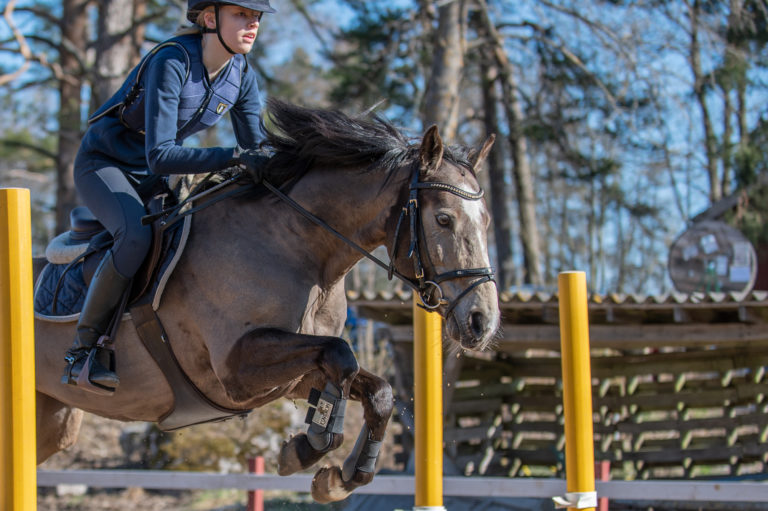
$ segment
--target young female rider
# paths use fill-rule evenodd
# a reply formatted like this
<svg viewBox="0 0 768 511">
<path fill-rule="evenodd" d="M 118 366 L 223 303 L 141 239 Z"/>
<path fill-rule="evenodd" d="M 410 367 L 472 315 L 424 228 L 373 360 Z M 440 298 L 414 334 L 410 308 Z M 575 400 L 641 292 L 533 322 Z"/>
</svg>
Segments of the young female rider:
<svg viewBox="0 0 768 511">
<path fill-rule="evenodd" d="M 105 332 L 133 276 L 138 270 L 150 246 L 151 228 L 141 224 L 141 217 L 146 214 L 142 200 L 134 187 L 149 175 L 218 171 L 238 164 L 250 173 L 258 173 L 265 158 L 252 150 L 263 140 L 260 97 L 254 72 L 248 67 L 244 56 L 253 46 L 263 13 L 275 13 L 268 0 L 188 0 L 187 18 L 197 27 L 156 47 L 129 76 L 122 88 L 93 115 L 75 162 L 75 184 L 84 203 L 113 235 L 114 244 L 99 264 L 87 294 L 77 327 L 75 341 L 66 354 L 66 367 L 62 382 L 77 386 L 79 376 L 84 389 L 102 393 L 113 392 L 120 382 L 116 373 L 99 360 L 97 341 Z M 218 121 L 229 110 L 238 147 L 190 148 L 181 146 L 184 139 Z"/>
</svg>

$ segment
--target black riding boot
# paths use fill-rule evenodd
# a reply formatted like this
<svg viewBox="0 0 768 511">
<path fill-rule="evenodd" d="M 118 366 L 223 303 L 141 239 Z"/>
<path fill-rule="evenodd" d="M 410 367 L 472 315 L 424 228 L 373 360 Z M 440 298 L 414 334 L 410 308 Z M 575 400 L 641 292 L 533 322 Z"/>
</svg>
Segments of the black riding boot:
<svg viewBox="0 0 768 511">
<path fill-rule="evenodd" d="M 111 393 L 119 384 L 119 378 L 110 366 L 111 353 L 96 346 L 97 342 L 109 327 L 114 314 L 130 284 L 131 279 L 123 276 L 115 268 L 111 251 L 108 251 L 98 266 L 89 288 L 77 326 L 77 332 L 73 345 L 66 353 L 65 360 L 67 364 L 62 380 L 64 384 L 78 385 L 78 378 L 88 362 L 89 363 L 88 380 L 94 386 L 83 384 L 82 389 L 102 393 L 99 389 Z"/>
</svg>

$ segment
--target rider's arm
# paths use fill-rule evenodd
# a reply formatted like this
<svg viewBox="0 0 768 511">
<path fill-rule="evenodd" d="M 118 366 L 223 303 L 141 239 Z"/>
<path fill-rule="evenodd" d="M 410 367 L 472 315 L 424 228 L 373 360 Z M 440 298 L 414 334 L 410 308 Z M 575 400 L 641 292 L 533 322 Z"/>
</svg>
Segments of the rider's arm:
<svg viewBox="0 0 768 511">
<path fill-rule="evenodd" d="M 149 63 L 146 71 L 145 136 L 145 144 L 146 158 L 151 172 L 158 174 L 186 174 L 200 172 L 210 172 L 226 168 L 232 160 L 234 148 L 213 147 L 209 148 L 195 148 L 183 147 L 180 141 L 176 141 L 179 100 L 184 82 L 186 72 L 185 60 L 179 49 L 169 48 L 157 53 Z"/>
<path fill-rule="evenodd" d="M 255 148 L 266 138 L 263 130 L 261 112 L 262 107 L 260 93 L 255 73 L 249 66 L 243 74 L 238 100 L 230 111 L 231 121 L 238 145 L 245 149 Z"/>
</svg>

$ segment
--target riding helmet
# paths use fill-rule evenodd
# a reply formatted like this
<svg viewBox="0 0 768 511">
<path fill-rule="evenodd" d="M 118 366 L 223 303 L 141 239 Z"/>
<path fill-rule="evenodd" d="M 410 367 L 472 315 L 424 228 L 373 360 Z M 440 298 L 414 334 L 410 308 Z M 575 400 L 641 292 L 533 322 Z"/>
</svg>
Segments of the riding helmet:
<svg viewBox="0 0 768 511">
<path fill-rule="evenodd" d="M 188 0 L 187 18 L 190 22 L 195 23 L 198 16 L 201 11 L 210 5 L 235 5 L 258 11 L 265 13 L 276 13 L 275 9 L 271 7 L 269 0 Z"/>
</svg>

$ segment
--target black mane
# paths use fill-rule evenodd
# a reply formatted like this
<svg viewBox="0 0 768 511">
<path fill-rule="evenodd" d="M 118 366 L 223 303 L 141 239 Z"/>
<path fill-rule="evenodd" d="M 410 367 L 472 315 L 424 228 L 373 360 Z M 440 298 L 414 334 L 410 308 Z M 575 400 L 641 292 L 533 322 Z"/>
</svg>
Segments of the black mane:
<svg viewBox="0 0 768 511">
<path fill-rule="evenodd" d="M 293 176 L 302 175 L 312 167 L 319 166 L 330 168 L 356 167 L 370 170 L 381 169 L 391 171 L 404 164 L 411 163 L 418 153 L 418 144 L 411 143 L 397 128 L 378 115 L 351 117 L 337 110 L 314 109 L 291 104 L 278 99 L 270 98 L 267 103 L 266 117 L 268 126 L 266 141 L 264 145 L 274 151 L 274 156 L 270 164 L 270 169 L 292 172 Z M 445 146 L 444 157 L 452 162 L 469 166 L 466 149 Z"/>
</svg>

